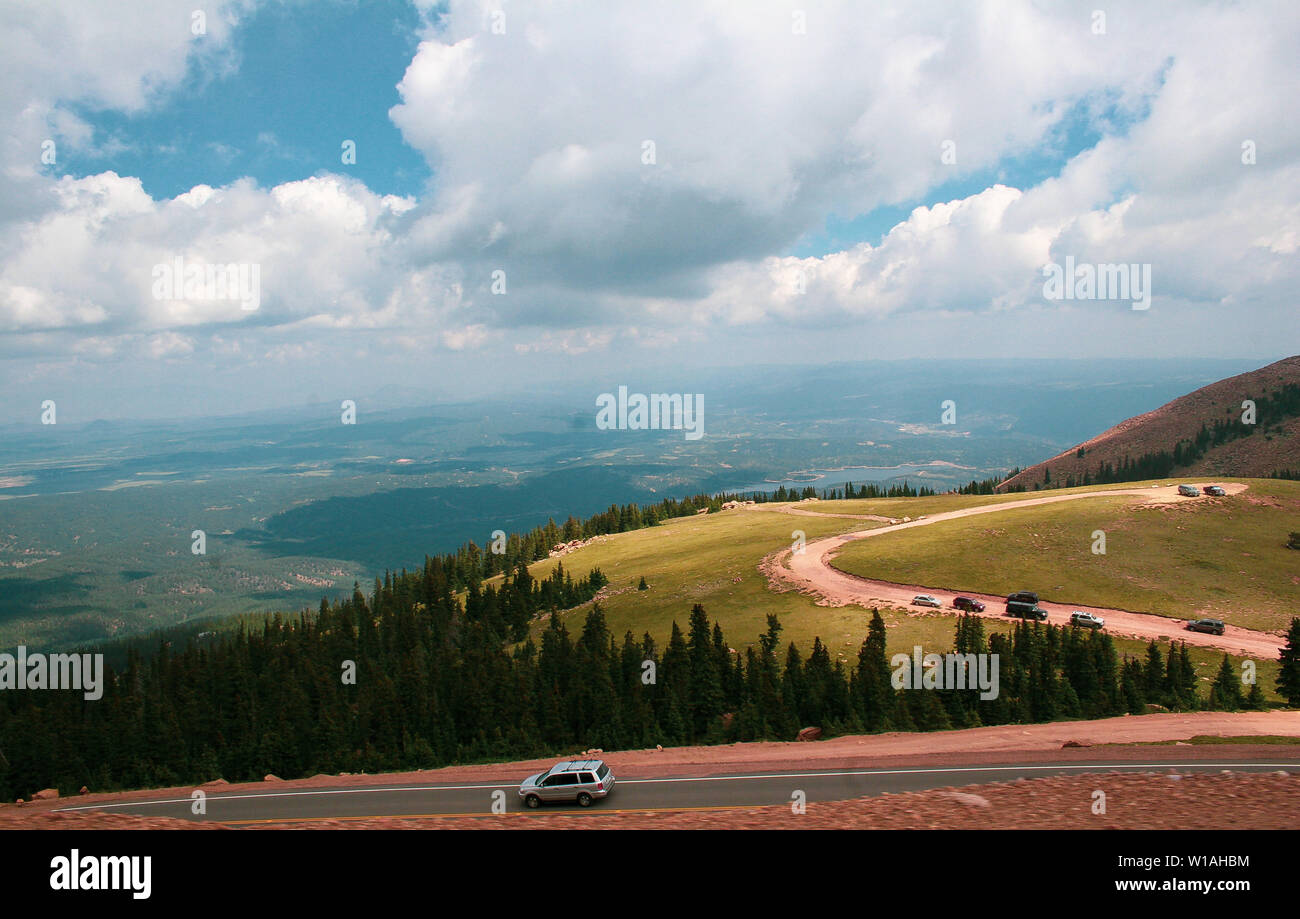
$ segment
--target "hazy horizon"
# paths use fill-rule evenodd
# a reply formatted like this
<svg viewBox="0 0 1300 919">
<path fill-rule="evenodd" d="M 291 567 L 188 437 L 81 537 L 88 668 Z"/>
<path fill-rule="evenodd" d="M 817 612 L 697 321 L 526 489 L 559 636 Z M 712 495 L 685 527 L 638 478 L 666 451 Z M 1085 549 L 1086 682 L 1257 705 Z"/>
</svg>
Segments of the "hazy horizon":
<svg viewBox="0 0 1300 919">
<path fill-rule="evenodd" d="M 641 384 L 644 391 L 661 391 L 670 383 L 688 390 L 700 380 L 729 388 L 740 386 L 747 379 L 769 380 L 772 375 L 887 367 L 906 368 L 949 367 L 947 358 L 895 359 L 817 363 L 785 362 L 764 364 L 702 365 L 685 371 L 625 366 L 619 373 L 603 369 L 589 380 L 557 377 L 541 392 L 512 383 L 476 387 L 464 379 L 454 393 L 395 377 L 390 381 L 366 380 L 362 387 L 295 379 L 289 385 L 235 398 L 236 390 L 213 391 L 211 382 L 187 390 L 201 397 L 185 401 L 186 388 L 176 390 L 169 401 L 145 397 L 142 390 L 115 391 L 110 383 L 88 391 L 71 387 L 42 390 L 16 388 L 0 406 L 0 428 L 40 428 L 42 398 L 55 399 L 58 424 L 71 427 L 99 422 L 143 423 L 244 421 L 264 416 L 310 420 L 302 410 L 317 409 L 322 418 L 335 416 L 341 399 L 352 399 L 367 412 L 454 408 L 484 403 L 516 404 L 520 409 L 539 401 L 572 401 L 575 411 L 589 409 L 595 415 L 595 395 L 617 384 Z M 1262 367 L 1292 355 L 1282 354 L 1268 358 L 1220 357 L 1057 359 L 1046 357 L 1018 358 L 1013 362 L 991 358 L 964 359 L 961 364 L 1010 376 L 1031 365 L 1050 380 L 1078 379 L 1080 370 L 1087 369 L 1090 384 L 1121 383 L 1132 379 L 1167 380 L 1188 379 L 1187 392 L 1204 384 Z M 827 392 L 832 399 L 847 396 L 842 392 Z"/>
</svg>

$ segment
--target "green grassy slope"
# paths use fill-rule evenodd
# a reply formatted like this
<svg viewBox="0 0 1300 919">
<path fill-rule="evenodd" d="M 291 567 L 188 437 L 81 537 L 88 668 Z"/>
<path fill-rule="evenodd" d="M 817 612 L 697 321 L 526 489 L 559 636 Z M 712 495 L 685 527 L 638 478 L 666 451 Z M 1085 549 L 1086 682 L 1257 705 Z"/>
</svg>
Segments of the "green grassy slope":
<svg viewBox="0 0 1300 919">
<path fill-rule="evenodd" d="M 826 638 L 837 631 L 855 637 L 854 652 L 865 634 L 867 618 L 863 610 L 818 608 L 809 598 L 793 592 L 780 594 L 770 591 L 756 567 L 765 555 L 790 546 L 797 529 L 809 539 L 881 525 L 868 521 L 798 516 L 772 511 L 732 511 L 672 520 L 656 527 L 614 535 L 563 557 L 538 562 L 529 568 L 535 577 L 546 577 L 559 561 L 577 577 L 598 566 L 610 580 L 607 598 L 602 601 L 611 631 L 620 638 L 628 628 L 638 637 L 647 630 L 662 644 L 666 643 L 674 619 L 684 626 L 693 604 L 700 603 L 722 626 L 733 648 L 750 644 L 766 627 L 767 613 L 780 615 L 787 637 L 810 647 L 814 633 Z M 579 628 L 587 609 L 581 608 L 563 614 Z M 643 575 L 650 589 L 641 592 L 635 588 Z"/>
<path fill-rule="evenodd" d="M 836 562 L 872 577 L 998 593 L 1031 585 L 1048 596 L 1145 611 L 1159 611 L 1149 600 L 1167 603 L 1170 615 L 1187 615 L 1179 605 L 1208 586 L 1222 588 L 1214 597 L 1233 610 L 1223 618 L 1252 628 L 1281 628 L 1300 607 L 1300 554 L 1282 547 L 1287 529 L 1300 529 L 1300 483 L 1260 480 L 1244 495 L 1213 503 L 1145 508 L 1132 506 L 1141 499 L 1117 496 L 1007 511 L 968 520 L 947 521 L 849 545 Z M 753 511 L 733 511 L 674 520 L 654 528 L 615 535 L 565 556 L 536 563 L 529 570 L 543 578 L 561 561 L 576 577 L 597 566 L 610 578 L 609 596 L 601 601 L 613 634 L 650 632 L 663 647 L 675 619 L 684 628 L 692 605 L 699 602 L 722 627 L 731 646 L 740 649 L 756 642 L 769 611 L 780 615 L 784 641 L 795 641 L 807 655 L 815 635 L 848 664 L 854 661 L 872 614 L 859 607 L 821 607 L 804 594 L 772 592 L 756 566 L 766 554 L 790 546 L 793 530 L 803 530 L 808 540 L 883 525 L 870 521 L 782 514 L 774 507 Z M 903 517 L 1042 496 L 1038 494 L 821 502 L 799 505 L 807 510 Z M 957 617 L 942 611 L 881 610 L 888 626 L 891 654 L 919 644 L 928 651 L 950 649 Z M 1194 647 L 1190 654 L 1201 677 L 1212 680 L 1222 653 Z M 1274 698 L 1275 661 L 1261 661 L 1258 676 L 1269 698 Z M 1090 551 L 1093 529 L 1108 531 L 1108 556 L 1095 558 Z M 579 630 L 589 606 L 562 613 L 573 632 Z M 1250 575 L 1216 582 L 1215 570 L 1238 565 Z M 1144 655 L 1144 642 L 1116 639 L 1121 654 Z M 988 620 L 986 631 L 1010 631 L 1011 624 Z M 1212 569 L 1196 563 L 1212 544 Z M 635 589 L 643 575 L 651 589 Z"/>
<path fill-rule="evenodd" d="M 851 543 L 836 557 L 836 567 L 861 576 L 980 593 L 1005 594 L 1018 589 L 1035 589 L 1047 600 L 1147 612 L 1178 618 L 1213 616 L 1250 629 L 1281 629 L 1300 611 L 1300 554 L 1285 547 L 1287 532 L 1300 529 L 1300 482 L 1249 479 L 1250 490 L 1233 497 L 1163 505 L 1143 505 L 1140 498 L 1117 496 L 1007 511 L 902 531 L 895 536 Z M 1092 554 L 1094 531 L 1106 533 L 1106 555 Z"/>
</svg>

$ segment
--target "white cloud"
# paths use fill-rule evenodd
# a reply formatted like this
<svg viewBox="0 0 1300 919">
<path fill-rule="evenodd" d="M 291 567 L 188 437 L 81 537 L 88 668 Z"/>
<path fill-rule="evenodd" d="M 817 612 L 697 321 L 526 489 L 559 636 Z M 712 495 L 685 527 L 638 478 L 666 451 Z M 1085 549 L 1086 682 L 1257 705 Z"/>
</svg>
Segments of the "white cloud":
<svg viewBox="0 0 1300 919">
<path fill-rule="evenodd" d="M 170 200 L 153 201 L 136 180 L 106 173 L 81 179 L 63 178 L 53 188 L 60 207 L 21 228 L 11 254 L 0 267 L 0 330 L 59 329 L 80 324 L 146 332 L 208 325 L 297 323 L 315 320 L 326 326 L 393 326 L 429 318 L 444 304 L 438 297 L 417 301 L 398 295 L 401 285 L 414 282 L 390 262 L 391 222 L 411 204 L 406 199 L 375 195 L 354 179 L 324 175 L 263 190 L 246 179 L 221 188 L 198 186 Z M 183 265 L 244 265 L 257 267 L 260 284 L 259 309 L 250 314 L 234 299 L 156 298 L 155 266 L 171 267 L 179 258 Z"/>
<path fill-rule="evenodd" d="M 664 350 L 747 325 L 812 328 L 974 314 L 1044 323 L 1068 308 L 1042 301 L 1040 268 L 1048 260 L 1153 263 L 1156 304 L 1205 314 L 1230 303 L 1263 340 L 1294 340 L 1293 301 L 1300 222 L 1300 123 L 1292 117 L 1300 12 L 1285 3 L 1114 10 L 1104 35 L 1092 35 L 1090 10 L 1073 4 L 915 3 L 886 8 L 840 0 L 807 3 L 807 34 L 793 34 L 789 4 L 709 2 L 637 4 L 511 6 L 504 36 L 490 32 L 492 3 L 453 0 L 408 65 L 390 118 L 432 165 L 437 183 L 422 201 L 375 194 L 357 180 L 327 173 L 265 189 L 246 179 L 155 201 L 135 178 L 110 172 L 73 179 L 40 174 L 39 141 L 52 131 L 69 144 L 105 145 L 68 103 L 142 112 L 192 66 L 217 69 L 243 3 L 207 4 L 209 36 L 189 35 L 189 9 L 178 3 L 146 3 L 118 16 L 63 3 L 0 11 L 0 30 L 16 53 L 0 59 L 9 90 L 0 112 L 15 123 L 0 184 L 10 195 L 0 213 L 0 345 L 9 355 L 61 350 L 97 360 L 142 353 L 223 361 L 314 360 L 331 351 L 314 343 L 399 332 L 402 349 L 578 355 L 609 349 Z M 221 300 L 155 300 L 149 293 L 152 266 L 179 257 L 198 262 L 258 264 L 263 291 L 256 313 Z M 1039 184 L 991 181 L 960 197 L 936 189 L 1040 160 L 1059 142 L 1067 113 L 1084 114 L 1106 137 Z M 880 239 L 809 258 L 784 254 L 826 224 L 915 200 L 927 201 Z M 1079 333 L 1061 347 L 1086 347 L 1089 318 L 1115 306 L 1068 306 Z M 507 271 L 509 295 L 488 292 L 494 269 Z M 399 346 L 366 339 L 371 359 Z M 1245 140 L 1259 149 L 1255 165 L 1240 162 Z M 942 162 L 943 142 L 955 142 L 956 164 Z M 264 131 L 263 146 L 293 141 Z"/>
<path fill-rule="evenodd" d="M 490 225 L 505 226 L 493 249 L 505 257 L 546 261 L 562 276 L 597 275 L 597 282 L 615 284 L 741 257 L 759 257 L 789 244 L 832 212 L 852 216 L 919 196 L 946 179 L 973 173 L 1040 142 L 1073 102 L 1103 88 L 1147 83 L 1161 61 L 1130 54 L 1134 41 L 1095 42 L 1085 18 L 984 4 L 920 4 L 883 16 L 856 2 L 810 4 L 807 35 L 792 34 L 789 4 L 670 3 L 652 10 L 633 4 L 605 6 L 600 17 L 575 4 L 510 11 L 505 36 L 485 31 L 487 4 L 453 1 L 444 32 L 423 42 L 398 89 L 404 100 L 390 113 L 406 137 L 436 166 L 440 196 L 428 209 L 448 252 L 488 238 Z M 956 140 L 957 165 L 940 162 L 941 144 Z M 654 142 L 654 166 L 641 161 L 645 141 Z M 460 215 L 454 233 L 445 228 L 449 209 Z M 1119 102 L 1137 104 L 1119 90 Z"/>
</svg>

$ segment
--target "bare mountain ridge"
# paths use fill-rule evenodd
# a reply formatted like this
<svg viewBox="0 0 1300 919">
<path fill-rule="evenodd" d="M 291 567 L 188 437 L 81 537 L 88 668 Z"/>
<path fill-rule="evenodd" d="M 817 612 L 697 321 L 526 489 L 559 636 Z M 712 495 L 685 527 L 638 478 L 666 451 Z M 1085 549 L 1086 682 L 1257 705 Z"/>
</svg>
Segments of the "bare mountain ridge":
<svg viewBox="0 0 1300 919">
<path fill-rule="evenodd" d="M 1085 473 L 1095 483 L 1104 463 L 1117 470 L 1124 462 L 1162 453 L 1174 454 L 1180 443 L 1195 442 L 1203 427 L 1242 425 L 1243 403 L 1249 400 L 1261 405 L 1255 427 L 1247 434 L 1228 427 L 1231 438 L 1222 443 L 1206 445 L 1204 452 L 1186 462 L 1175 462 L 1166 474 L 1266 476 L 1279 469 L 1300 469 L 1300 413 L 1265 412 L 1265 399 L 1285 394 L 1294 397 L 1294 387 L 1300 387 L 1300 354 L 1255 370 L 1213 383 L 1146 413 L 1130 418 L 1077 446 L 1014 475 L 998 486 L 1000 493 L 1019 487 L 1031 490 L 1046 485 L 1084 484 Z"/>
</svg>

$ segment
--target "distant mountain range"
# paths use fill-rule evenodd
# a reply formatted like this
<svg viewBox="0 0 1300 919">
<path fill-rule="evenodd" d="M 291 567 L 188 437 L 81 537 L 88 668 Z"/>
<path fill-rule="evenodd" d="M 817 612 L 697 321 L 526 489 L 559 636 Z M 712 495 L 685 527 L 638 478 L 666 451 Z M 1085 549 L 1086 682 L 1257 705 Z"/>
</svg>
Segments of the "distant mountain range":
<svg viewBox="0 0 1300 919">
<path fill-rule="evenodd" d="M 1300 471 L 1300 356 L 1292 356 L 1267 366 L 1202 387 L 1145 414 L 1135 416 L 1066 451 L 1013 475 L 998 486 L 999 491 L 1089 484 L 1180 475 L 1226 475 L 1264 477 L 1280 471 Z"/>
</svg>

